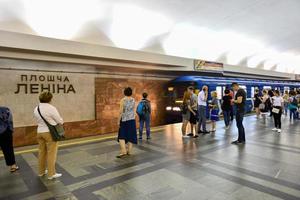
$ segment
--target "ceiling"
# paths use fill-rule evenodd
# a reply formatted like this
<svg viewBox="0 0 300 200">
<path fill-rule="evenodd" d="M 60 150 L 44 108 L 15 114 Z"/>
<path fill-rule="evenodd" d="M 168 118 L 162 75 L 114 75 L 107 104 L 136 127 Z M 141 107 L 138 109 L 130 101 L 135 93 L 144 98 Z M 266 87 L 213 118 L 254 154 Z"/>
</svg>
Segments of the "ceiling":
<svg viewBox="0 0 300 200">
<path fill-rule="evenodd" d="M 42 36 L 124 48 L 178 56 L 216 61 L 238 66 L 280 71 L 281 72 L 300 73 L 300 0 L 294 0 L 168 0 L 0 0 L 0 30 L 5 30 Z"/>
</svg>

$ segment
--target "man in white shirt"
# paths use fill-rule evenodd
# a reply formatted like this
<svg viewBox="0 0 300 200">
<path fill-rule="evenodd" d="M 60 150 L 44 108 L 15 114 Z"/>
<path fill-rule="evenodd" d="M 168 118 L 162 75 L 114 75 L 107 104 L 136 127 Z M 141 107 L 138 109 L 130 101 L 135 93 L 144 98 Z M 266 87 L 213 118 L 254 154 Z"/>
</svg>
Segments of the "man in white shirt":
<svg viewBox="0 0 300 200">
<path fill-rule="evenodd" d="M 202 88 L 201 92 L 198 95 L 198 118 L 199 116 L 198 129 L 199 133 L 207 134 L 209 133 L 206 129 L 206 112 L 207 106 L 208 92 L 208 88 L 205 84 Z M 202 130 L 201 128 L 202 126 Z"/>
</svg>

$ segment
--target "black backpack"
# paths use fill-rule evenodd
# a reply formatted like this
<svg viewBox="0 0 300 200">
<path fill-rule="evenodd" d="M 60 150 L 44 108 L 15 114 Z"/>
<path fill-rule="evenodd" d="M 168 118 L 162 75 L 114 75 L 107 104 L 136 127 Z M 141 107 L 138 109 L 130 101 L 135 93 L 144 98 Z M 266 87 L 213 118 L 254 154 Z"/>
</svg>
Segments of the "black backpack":
<svg viewBox="0 0 300 200">
<path fill-rule="evenodd" d="M 0 134 L 2 134 L 9 129 L 11 131 L 13 131 L 13 128 L 12 115 L 10 111 L 7 107 L 0 107 Z"/>
</svg>

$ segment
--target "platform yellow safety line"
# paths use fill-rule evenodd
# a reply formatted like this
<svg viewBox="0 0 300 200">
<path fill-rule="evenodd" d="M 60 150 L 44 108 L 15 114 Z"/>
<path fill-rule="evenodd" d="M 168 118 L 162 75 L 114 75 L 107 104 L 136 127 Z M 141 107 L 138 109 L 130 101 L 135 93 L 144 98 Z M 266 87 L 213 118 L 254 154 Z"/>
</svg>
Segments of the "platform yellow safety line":
<svg viewBox="0 0 300 200">
<path fill-rule="evenodd" d="M 60 147 L 65 147 L 75 145 L 89 143 L 93 142 L 106 140 L 109 139 L 113 139 L 117 137 L 115 136 L 108 136 L 106 137 L 98 138 L 86 140 L 78 141 L 74 142 L 64 143 L 57 145 Z M 38 148 L 34 148 L 32 149 L 17 151 L 16 150 L 15 155 L 17 155 L 21 154 L 37 152 L 38 150 Z M 0 157 L 0 158 L 4 156 L 1 152 Z"/>
<path fill-rule="evenodd" d="M 73 142 L 68 142 L 57 145 L 60 147 L 65 147 L 75 145 L 81 144 L 90 143 L 98 141 L 101 141 L 109 139 L 115 139 L 118 137 L 115 135 L 113 136 L 109 136 L 98 138 L 84 140 Z M 38 150 L 38 148 L 35 148 L 26 150 L 15 151 L 15 155 L 17 155 L 21 154 L 37 152 Z M 164 127 L 156 127 L 158 128 L 153 128 L 152 131 L 155 132 L 164 129 Z M 0 158 L 4 156 L 1 152 L 0 154 Z"/>
</svg>

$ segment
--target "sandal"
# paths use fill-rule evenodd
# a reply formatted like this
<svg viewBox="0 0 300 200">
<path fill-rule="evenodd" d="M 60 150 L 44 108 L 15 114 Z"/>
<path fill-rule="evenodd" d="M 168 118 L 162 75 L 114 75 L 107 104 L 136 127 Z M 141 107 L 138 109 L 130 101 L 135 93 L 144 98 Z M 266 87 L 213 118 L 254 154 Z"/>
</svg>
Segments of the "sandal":
<svg viewBox="0 0 300 200">
<path fill-rule="evenodd" d="M 115 157 L 117 158 L 122 158 L 126 156 L 128 154 L 121 154 L 117 156 Z"/>
<path fill-rule="evenodd" d="M 15 167 L 11 167 L 10 172 L 13 173 L 17 171 L 18 169 L 19 171 L 19 167 L 17 166 Z"/>
</svg>

